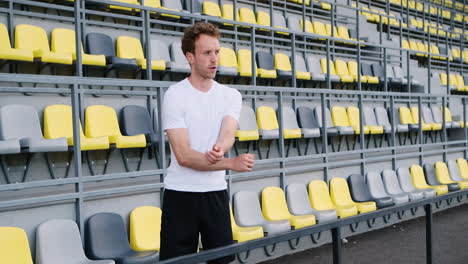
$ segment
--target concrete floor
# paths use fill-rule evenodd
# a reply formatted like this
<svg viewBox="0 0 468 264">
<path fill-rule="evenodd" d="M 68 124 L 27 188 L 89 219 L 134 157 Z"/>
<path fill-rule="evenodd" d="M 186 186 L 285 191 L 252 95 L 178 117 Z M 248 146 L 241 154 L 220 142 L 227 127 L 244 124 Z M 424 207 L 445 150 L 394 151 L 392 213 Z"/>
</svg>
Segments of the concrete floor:
<svg viewBox="0 0 468 264">
<path fill-rule="evenodd" d="M 378 230 L 347 238 L 348 242 L 344 244 L 343 259 L 343 263 L 348 264 L 426 264 L 425 249 L 425 223 L 424 218 L 418 218 Z M 467 204 L 437 213 L 433 216 L 433 242 L 434 264 L 468 264 L 468 204 Z M 285 256 L 270 261 L 262 262 L 262 264 L 333 264 L 331 243 L 323 246 L 298 253 Z"/>
</svg>

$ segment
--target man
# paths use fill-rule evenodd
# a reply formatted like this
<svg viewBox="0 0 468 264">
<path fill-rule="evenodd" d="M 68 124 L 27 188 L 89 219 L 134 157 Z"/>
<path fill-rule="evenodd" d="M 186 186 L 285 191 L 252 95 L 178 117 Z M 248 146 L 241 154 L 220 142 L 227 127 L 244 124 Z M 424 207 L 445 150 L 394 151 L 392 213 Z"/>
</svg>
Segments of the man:
<svg viewBox="0 0 468 264">
<path fill-rule="evenodd" d="M 232 234 L 229 209 L 229 199 L 226 189 L 225 170 L 232 170 L 240 172 L 251 171 L 254 165 L 254 154 L 242 154 L 235 158 L 225 158 L 224 154 L 233 146 L 242 101 L 240 93 L 236 90 L 220 84 L 213 80 L 216 74 L 220 47 L 219 40 L 220 34 L 218 28 L 209 23 L 199 22 L 185 29 L 182 41 L 182 49 L 191 67 L 191 75 L 186 79 L 170 87 L 165 94 L 162 107 L 163 127 L 168 136 L 171 147 L 171 161 L 165 180 L 165 189 L 162 208 L 162 216 L 160 260 L 197 252 L 199 233 L 204 250 L 232 244 Z M 233 260 L 233 255 L 207 262 L 210 263 L 227 263 Z"/>
</svg>

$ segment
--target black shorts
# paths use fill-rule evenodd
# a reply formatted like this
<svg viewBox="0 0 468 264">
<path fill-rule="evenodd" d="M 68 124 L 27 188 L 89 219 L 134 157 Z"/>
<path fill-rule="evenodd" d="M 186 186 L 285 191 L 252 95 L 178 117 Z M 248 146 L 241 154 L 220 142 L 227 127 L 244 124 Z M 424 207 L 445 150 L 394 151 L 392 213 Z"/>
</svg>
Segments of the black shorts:
<svg viewBox="0 0 468 264">
<path fill-rule="evenodd" d="M 229 208 L 229 199 L 227 191 L 219 191 L 199 193 L 195 192 L 184 192 L 169 190 L 165 190 L 163 200 L 162 210 L 160 260 L 163 260 L 197 252 L 199 233 L 204 250 L 229 245 L 233 243 L 232 233 Z M 235 259 L 232 255 L 213 260 L 207 262 L 210 264 L 220 264 L 229 263 Z"/>
</svg>

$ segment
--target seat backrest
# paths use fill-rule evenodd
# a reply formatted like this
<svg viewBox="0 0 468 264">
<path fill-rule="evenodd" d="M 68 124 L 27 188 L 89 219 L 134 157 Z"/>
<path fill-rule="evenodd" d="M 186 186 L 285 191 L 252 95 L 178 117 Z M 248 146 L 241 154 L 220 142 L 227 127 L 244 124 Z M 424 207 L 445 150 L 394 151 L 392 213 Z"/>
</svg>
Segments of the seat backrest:
<svg viewBox="0 0 468 264">
<path fill-rule="evenodd" d="M 186 64 L 190 69 L 189 64 L 185 56 L 182 51 L 181 47 L 181 43 L 180 41 L 176 41 L 171 43 L 170 48 L 171 61 L 174 62 L 182 64 Z"/>
<path fill-rule="evenodd" d="M 107 35 L 100 33 L 88 33 L 86 36 L 86 52 L 90 54 L 97 55 L 105 55 L 106 57 L 110 57 L 115 56 L 115 51 L 113 41 L 111 37 Z"/>
<path fill-rule="evenodd" d="M 422 116 L 425 123 L 436 123 L 433 116 L 431 109 L 427 106 L 422 106 Z"/>
<path fill-rule="evenodd" d="M 292 67 L 289 56 L 285 54 L 281 53 L 276 53 L 274 56 L 274 66 L 276 70 L 287 71 L 292 71 Z"/>
<path fill-rule="evenodd" d="M 267 70 L 273 70 L 275 69 L 275 65 L 273 55 L 268 52 L 262 51 L 258 51 L 256 54 L 256 61 L 258 68 L 264 69 Z"/>
<path fill-rule="evenodd" d="M 202 12 L 205 16 L 206 15 L 217 17 L 221 17 L 221 11 L 220 7 L 217 3 L 209 1 L 204 1 L 202 5 Z"/>
<path fill-rule="evenodd" d="M 272 107 L 266 106 L 259 106 L 256 111 L 257 121 L 258 127 L 261 129 L 270 130 L 277 129 L 280 127 L 279 126 L 275 111 Z"/>
<path fill-rule="evenodd" d="M 290 16 L 286 18 L 288 19 L 287 20 L 288 28 L 292 31 L 299 32 L 303 32 L 303 30 L 300 26 L 299 19 L 295 17 L 291 16 Z"/>
<path fill-rule="evenodd" d="M 434 165 L 433 163 L 427 163 L 423 164 L 423 169 L 425 177 L 427 181 L 430 185 L 440 185 L 440 183 L 438 179 L 437 178 Z"/>
<path fill-rule="evenodd" d="M 257 24 L 258 24 L 262 26 L 270 27 L 271 25 L 270 17 L 269 13 L 262 11 L 257 11 L 257 20 L 256 18 Z"/>
<path fill-rule="evenodd" d="M 364 176 L 363 176 L 359 174 L 353 174 L 348 177 L 347 181 L 348 181 L 350 191 L 354 201 L 359 202 L 363 202 L 373 200 L 371 193 L 369 192 L 369 188 L 367 184 L 365 182 Z"/>
<path fill-rule="evenodd" d="M 377 122 L 376 116 L 374 111 L 371 107 L 365 106 L 363 112 L 364 123 L 365 125 L 374 126 L 378 126 L 379 124 Z"/>
<path fill-rule="evenodd" d="M 349 123 L 357 133 L 358 132 L 360 131 L 360 109 L 355 106 L 349 106 L 347 109 L 347 114 L 349 122 Z"/>
<path fill-rule="evenodd" d="M 120 126 L 122 130 L 123 135 L 130 136 L 141 134 L 150 134 L 154 133 L 152 125 L 151 117 L 149 111 L 145 107 L 134 105 L 128 105 L 121 109 L 120 120 Z"/>
<path fill-rule="evenodd" d="M 326 58 L 322 58 L 321 57 L 320 62 L 322 73 L 326 74 L 327 72 L 327 62 Z M 329 64 L 330 71 L 330 75 L 336 75 L 335 66 L 333 61 L 332 60 L 328 60 Z"/>
<path fill-rule="evenodd" d="M 34 51 L 35 50 L 50 51 L 49 40 L 46 31 L 42 28 L 37 26 L 25 24 L 20 24 L 15 26 L 15 48 Z"/>
<path fill-rule="evenodd" d="M 285 195 L 282 189 L 278 187 L 269 186 L 263 189 L 261 196 L 262 213 L 266 220 L 273 221 L 288 219 L 291 217 L 288 209 L 286 200 Z"/>
<path fill-rule="evenodd" d="M 181 0 L 162 0 L 162 5 L 167 8 L 180 11 L 180 10 L 184 10 L 183 9 L 182 5 Z"/>
<path fill-rule="evenodd" d="M 366 175 L 366 179 L 368 187 L 369 187 L 369 191 L 374 198 L 381 198 L 388 197 L 388 195 L 385 189 L 385 187 L 381 176 L 378 172 L 372 171 L 373 172 L 368 172 Z"/>
<path fill-rule="evenodd" d="M 0 46 L 1 44 L 2 48 L 9 49 L 11 48 L 11 43 L 9 35 L 8 30 L 5 25 L 6 24 L 0 23 Z"/>
<path fill-rule="evenodd" d="M 412 179 L 413 185 L 417 187 L 418 188 L 427 188 L 427 183 L 423 169 L 420 165 L 415 165 L 417 164 L 410 166 L 410 172 Z"/>
<path fill-rule="evenodd" d="M 399 181 L 396 172 L 393 170 L 385 170 L 383 171 L 382 172 L 382 178 L 386 192 L 391 195 L 395 195 L 398 194 L 403 193 L 403 190 L 401 189 Z"/>
<path fill-rule="evenodd" d="M 312 25 L 311 21 L 307 19 L 306 18 L 305 23 L 304 25 L 304 20 L 302 19 L 299 20 L 299 24 L 301 31 L 303 31 L 309 33 L 314 33 L 313 25 Z"/>
<path fill-rule="evenodd" d="M 29 264 L 33 264 L 28 239 L 26 233 L 23 229 L 15 227 L 0 227 L 0 263 Z"/>
<path fill-rule="evenodd" d="M 412 108 L 411 106 L 411 112 L 412 120 L 413 118 L 415 124 L 419 124 L 419 108 L 417 106 L 413 106 Z M 424 121 L 423 119 L 423 123 L 425 123 Z"/>
<path fill-rule="evenodd" d="M 400 184 L 401 189 L 406 192 L 411 192 L 416 190 L 415 186 L 413 183 L 412 175 L 410 174 L 410 170 L 407 168 L 403 168 L 403 167 L 397 169 L 397 174 Z"/>
<path fill-rule="evenodd" d="M 286 186 L 286 198 L 289 210 L 293 215 L 304 215 L 313 213 L 309 199 L 309 198 L 305 184 L 297 183 L 292 183 Z"/>
<path fill-rule="evenodd" d="M 354 205 L 354 203 L 351 197 L 350 191 L 347 183 L 345 179 L 339 177 L 335 177 L 330 180 L 330 195 L 331 199 L 336 206 L 345 206 Z"/>
<path fill-rule="evenodd" d="M 343 26 L 338 26 L 337 28 L 338 32 L 338 36 L 341 38 L 346 39 L 350 39 L 349 33 L 347 28 Z"/>
<path fill-rule="evenodd" d="M 404 106 L 401 106 L 398 108 L 399 112 L 399 116 L 401 124 L 415 124 L 417 123 L 413 120 L 413 116 L 411 111 L 410 111 L 408 107 Z"/>
<path fill-rule="evenodd" d="M 66 137 L 68 141 L 68 145 L 73 145 L 73 129 L 72 110 L 71 106 L 67 105 L 48 105 L 44 110 L 44 138 L 49 139 L 54 139 L 64 137 Z M 84 135 L 80 123 L 80 135 Z"/>
<path fill-rule="evenodd" d="M 457 161 L 457 163 L 460 175 L 463 179 L 468 179 L 468 165 L 467 161 L 463 158 L 458 158 Z"/>
<path fill-rule="evenodd" d="M 312 109 L 308 107 L 298 107 L 296 111 L 297 120 L 298 120 L 299 127 L 304 128 L 317 128 L 319 127 L 316 119 L 315 118 L 314 113 Z"/>
<path fill-rule="evenodd" d="M 395 77 L 398 78 L 405 79 L 407 75 L 403 71 L 401 67 L 399 66 L 393 66 L 393 69 Z"/>
<path fill-rule="evenodd" d="M 273 14 L 272 21 L 273 24 L 271 24 L 275 27 L 287 28 L 285 17 L 279 12 L 275 12 L 274 10 Z"/>
<path fill-rule="evenodd" d="M 447 163 L 449 173 L 451 178 L 455 181 L 462 181 L 463 179 L 459 170 L 456 160 L 449 160 Z"/>
<path fill-rule="evenodd" d="M 326 25 L 319 21 L 313 21 L 314 31 L 317 34 L 326 36 L 330 36 L 327 31 L 325 26 Z"/>
<path fill-rule="evenodd" d="M 0 108 L 0 138 L 4 140 L 14 139 L 31 138 L 43 138 L 41 127 L 38 114 L 35 108 L 29 105 L 9 104 L 11 105 L 5 105 Z"/>
<path fill-rule="evenodd" d="M 100 105 L 94 105 L 86 107 L 85 116 L 85 134 L 90 137 L 112 136 L 121 135 L 120 129 L 117 117 L 115 110 L 111 107 Z"/>
<path fill-rule="evenodd" d="M 128 240 L 127 229 L 122 218 L 119 214 L 107 212 L 96 213 L 87 219 L 85 232 L 86 236 L 86 252 L 89 257 L 93 259 L 113 259 L 125 254 L 131 250 Z"/>
<path fill-rule="evenodd" d="M 444 162 L 439 161 L 434 164 L 434 168 L 436 176 L 437 179 L 439 183 L 446 184 L 453 183 L 453 181 L 450 176 L 451 176 L 448 169 L 447 164 Z"/>
<path fill-rule="evenodd" d="M 329 188 L 325 181 L 321 180 L 314 180 L 310 182 L 308 186 L 309 200 L 312 207 L 313 208 L 317 210 L 328 210 L 335 209 L 335 207 L 331 199 L 329 191 Z"/>
<path fill-rule="evenodd" d="M 299 55 L 296 54 L 294 58 L 295 58 L 295 70 L 301 72 L 308 72 L 305 61 L 303 56 Z"/>
<path fill-rule="evenodd" d="M 151 39 L 150 43 L 151 53 L 151 59 L 154 60 L 162 60 L 166 62 L 171 61 L 169 51 L 168 45 L 164 42 L 160 40 L 156 39 Z"/>
<path fill-rule="evenodd" d="M 142 206 L 134 209 L 130 214 L 129 224 L 130 242 L 132 249 L 139 251 L 152 251 L 156 250 L 159 251 L 160 247 L 161 216 L 162 212 L 160 208 L 151 206 Z"/>
<path fill-rule="evenodd" d="M 256 18 L 254 13 L 252 9 L 244 7 L 238 9 L 238 18 L 240 22 L 242 22 L 252 24 L 257 24 Z"/>
<path fill-rule="evenodd" d="M 220 47 L 218 64 L 221 66 L 228 67 L 234 67 L 237 69 L 238 66 L 237 61 L 236 55 L 234 51 L 230 48 L 222 47 Z"/>
<path fill-rule="evenodd" d="M 283 128 L 286 129 L 298 129 L 299 127 L 297 120 L 296 115 L 294 111 L 291 107 L 282 107 L 283 122 L 284 122 Z"/>
<path fill-rule="evenodd" d="M 129 59 L 143 59 L 144 55 L 141 43 L 139 39 L 133 37 L 125 36 L 119 36 L 116 41 L 116 53 L 118 57 Z"/>
<path fill-rule="evenodd" d="M 432 105 L 431 108 L 430 108 L 435 122 L 440 123 L 442 123 L 443 119 L 442 112 L 441 113 L 441 108 L 440 106 Z"/>
<path fill-rule="evenodd" d="M 361 63 L 361 74 L 365 76 L 374 76 L 374 75 L 372 71 L 371 65 L 367 63 Z"/>
<path fill-rule="evenodd" d="M 380 78 L 378 79 L 382 79 L 385 78 L 385 73 L 383 67 L 377 63 L 373 63 L 371 66 L 372 72 L 373 72 L 373 76 L 376 76 Z"/>
<path fill-rule="evenodd" d="M 350 126 L 350 124 L 347 113 L 345 108 L 341 106 L 333 106 L 331 110 L 331 115 L 334 127 L 335 126 Z"/>
<path fill-rule="evenodd" d="M 393 66 L 389 65 L 387 65 L 386 70 L 387 79 L 388 78 L 396 78 L 395 74 L 394 73 Z"/>
<path fill-rule="evenodd" d="M 222 14 L 222 18 L 228 20 L 234 20 L 234 9 L 232 4 L 222 4 L 221 8 Z"/>
<path fill-rule="evenodd" d="M 347 64 L 343 60 L 339 60 L 339 59 L 335 61 L 336 72 L 338 75 L 349 76 L 351 75 L 348 68 Z"/>
<path fill-rule="evenodd" d="M 75 31 L 70 29 L 62 28 L 56 28 L 52 30 L 51 35 L 51 50 L 54 52 L 59 52 L 73 54 L 75 58 L 76 54 Z"/>
<path fill-rule="evenodd" d="M 242 76 L 247 77 L 251 77 L 252 75 L 252 54 L 250 50 L 246 49 L 239 49 L 237 53 L 238 69 L 239 74 Z"/>
<path fill-rule="evenodd" d="M 313 77 L 314 75 L 315 74 L 320 74 L 322 73 L 320 64 L 320 60 L 316 57 L 310 54 L 308 55 L 306 55 L 306 61 L 308 72 L 312 73 Z"/>
<path fill-rule="evenodd" d="M 323 125 L 322 118 L 322 110 L 321 106 L 316 106 L 314 109 L 314 114 L 316 119 L 319 126 L 320 127 L 324 126 Z M 327 108 L 325 108 L 326 128 L 328 128 L 333 127 L 333 123 L 331 114 L 329 109 Z"/>
<path fill-rule="evenodd" d="M 356 61 L 348 61 L 348 68 L 350 75 L 357 79 L 358 75 L 358 66 Z"/>
<path fill-rule="evenodd" d="M 85 254 L 82 246 L 82 242 L 79 230 L 76 223 L 74 221 L 66 219 L 53 219 L 40 224 L 36 230 L 36 264 L 59 263 L 81 263 L 88 260 Z"/>
<path fill-rule="evenodd" d="M 259 199 L 257 193 L 249 191 L 240 191 L 234 194 L 233 199 L 234 213 L 237 224 L 241 226 L 257 226 L 262 225 L 266 221 L 263 217 Z"/>
<path fill-rule="evenodd" d="M 388 113 L 385 108 L 381 106 L 378 106 L 374 108 L 377 124 L 383 126 L 391 126 L 391 124 L 389 118 Z M 367 124 L 367 119 L 366 122 Z"/>
</svg>

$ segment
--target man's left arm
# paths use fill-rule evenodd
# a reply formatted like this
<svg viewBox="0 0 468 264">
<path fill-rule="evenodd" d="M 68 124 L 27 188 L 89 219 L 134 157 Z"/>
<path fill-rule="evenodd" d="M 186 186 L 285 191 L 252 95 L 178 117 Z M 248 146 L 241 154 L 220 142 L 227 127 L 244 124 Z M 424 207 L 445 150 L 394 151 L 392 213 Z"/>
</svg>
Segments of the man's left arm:
<svg viewBox="0 0 468 264">
<path fill-rule="evenodd" d="M 235 133 L 238 127 L 238 123 L 236 119 L 230 115 L 228 115 L 223 118 L 218 138 L 215 144 L 212 149 L 206 153 L 206 157 L 211 163 L 215 163 L 223 158 L 225 153 L 229 151 L 229 149 L 233 146 L 235 139 Z"/>
</svg>

